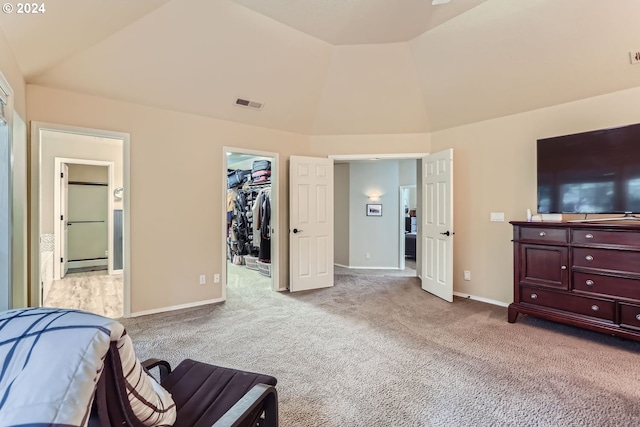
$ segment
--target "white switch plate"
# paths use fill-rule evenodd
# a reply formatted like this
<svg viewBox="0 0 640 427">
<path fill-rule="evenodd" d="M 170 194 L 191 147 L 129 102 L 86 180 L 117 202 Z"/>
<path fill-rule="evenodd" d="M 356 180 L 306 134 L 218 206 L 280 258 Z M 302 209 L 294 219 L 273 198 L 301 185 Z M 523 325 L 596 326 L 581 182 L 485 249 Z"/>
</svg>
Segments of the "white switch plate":
<svg viewBox="0 0 640 427">
<path fill-rule="evenodd" d="M 220 274 L 214 274 L 214 283 L 219 283 L 220 281 Z"/>
<path fill-rule="evenodd" d="M 464 274 L 464 280 L 466 281 L 470 281 L 471 279 L 471 275 L 470 271 L 466 271 L 465 269 Z"/>
<path fill-rule="evenodd" d="M 199 283 L 202 285 L 206 284 L 206 275 L 200 275 L 199 278 Z"/>
<path fill-rule="evenodd" d="M 490 221 L 495 222 L 504 222 L 505 218 L 504 217 L 504 213 L 502 212 L 491 212 L 490 217 Z"/>
</svg>

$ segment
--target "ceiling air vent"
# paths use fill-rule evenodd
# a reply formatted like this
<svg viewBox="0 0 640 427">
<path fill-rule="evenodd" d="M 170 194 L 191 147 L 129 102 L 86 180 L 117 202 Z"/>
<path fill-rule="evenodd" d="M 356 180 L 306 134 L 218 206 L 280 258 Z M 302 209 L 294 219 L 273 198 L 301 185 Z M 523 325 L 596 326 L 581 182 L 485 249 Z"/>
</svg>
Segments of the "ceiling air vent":
<svg viewBox="0 0 640 427">
<path fill-rule="evenodd" d="M 235 102 L 235 105 L 243 107 L 252 108 L 252 109 L 261 110 L 263 107 L 264 103 L 257 102 L 248 100 L 247 99 L 237 98 Z"/>
</svg>

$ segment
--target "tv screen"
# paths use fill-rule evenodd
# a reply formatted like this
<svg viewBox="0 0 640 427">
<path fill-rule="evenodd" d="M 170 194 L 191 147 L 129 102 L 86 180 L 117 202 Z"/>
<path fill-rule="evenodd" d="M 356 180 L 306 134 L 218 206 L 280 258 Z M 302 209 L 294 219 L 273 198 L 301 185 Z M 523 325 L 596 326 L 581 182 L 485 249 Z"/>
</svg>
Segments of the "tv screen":
<svg viewBox="0 0 640 427">
<path fill-rule="evenodd" d="M 542 139 L 537 141 L 537 173 L 538 213 L 576 213 L 589 214 L 640 213 L 640 124 L 627 126 Z"/>
</svg>

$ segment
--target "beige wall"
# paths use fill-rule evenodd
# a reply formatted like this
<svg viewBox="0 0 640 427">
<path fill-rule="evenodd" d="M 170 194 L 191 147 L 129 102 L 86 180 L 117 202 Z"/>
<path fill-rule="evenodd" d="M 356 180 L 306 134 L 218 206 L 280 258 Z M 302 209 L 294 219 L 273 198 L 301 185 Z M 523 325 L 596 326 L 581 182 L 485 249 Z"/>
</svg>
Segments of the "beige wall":
<svg viewBox="0 0 640 427">
<path fill-rule="evenodd" d="M 448 148 L 454 148 L 454 228 L 456 233 L 454 251 L 454 291 L 505 303 L 513 302 L 512 230 L 508 220 L 526 220 L 526 209 L 536 210 L 536 140 L 540 138 L 640 122 L 640 87 L 606 95 L 450 129 L 432 134 L 433 153 Z M 489 222 L 490 212 L 505 212 L 505 222 Z M 462 280 L 464 270 L 470 270 L 472 279 L 469 283 Z"/>
<path fill-rule="evenodd" d="M 508 304 L 512 299 L 512 253 L 510 220 L 524 220 L 527 207 L 535 210 L 535 142 L 538 138 L 638 122 L 640 107 L 640 88 L 628 90 L 557 106 L 450 129 L 430 134 L 305 136 L 271 130 L 33 86 L 28 86 L 29 119 L 78 126 L 120 131 L 131 133 L 132 313 L 221 297 L 221 287 L 197 285 L 198 274 L 211 275 L 220 271 L 221 225 L 222 145 L 280 153 L 279 208 L 283 216 L 280 234 L 280 266 L 282 284 L 288 281 L 288 200 L 288 159 L 290 155 L 309 155 L 437 152 L 450 147 L 454 149 L 454 190 L 455 216 L 454 291 Z M 489 222 L 489 212 L 505 212 L 505 223 Z M 472 270 L 472 282 L 462 282 L 462 270 Z"/>
<path fill-rule="evenodd" d="M 26 117 L 26 88 L 23 76 L 13 55 L 12 50 L 1 29 L 0 31 L 0 71 L 8 82 L 14 93 L 14 108 L 17 114 L 22 118 Z"/>
<path fill-rule="evenodd" d="M 293 154 L 308 155 L 308 138 L 304 136 L 154 108 L 29 85 L 27 91 L 29 120 L 130 133 L 131 261 L 131 312 L 135 313 L 220 298 L 222 294 L 222 285 L 212 283 L 213 275 L 221 272 L 223 228 L 222 208 L 223 146 L 229 146 L 280 153 L 279 195 L 278 209 L 282 212 L 280 235 L 280 264 L 281 284 L 288 282 L 288 207 L 286 195 L 288 191 L 288 157 Z M 207 274 L 208 285 L 198 285 L 199 274 Z"/>
<path fill-rule="evenodd" d="M 407 153 L 426 153 L 430 152 L 431 144 L 431 138 L 430 134 L 424 133 L 411 133 L 407 134 L 356 135 L 310 136 L 310 155 L 316 156 L 339 155 L 362 154 L 384 154 Z"/>
<path fill-rule="evenodd" d="M 510 303 L 513 297 L 512 230 L 508 221 L 526 219 L 526 209 L 536 209 L 536 176 L 535 143 L 540 138 L 640 122 L 640 87 L 583 100 L 427 134 L 310 136 L 312 155 L 393 153 L 412 152 L 437 152 L 449 148 L 454 148 L 454 229 L 456 233 L 454 248 L 454 292 L 505 304 Z M 490 212 L 505 212 L 505 222 L 489 222 Z M 468 282 L 462 280 L 464 270 L 472 271 L 472 280 Z"/>
</svg>

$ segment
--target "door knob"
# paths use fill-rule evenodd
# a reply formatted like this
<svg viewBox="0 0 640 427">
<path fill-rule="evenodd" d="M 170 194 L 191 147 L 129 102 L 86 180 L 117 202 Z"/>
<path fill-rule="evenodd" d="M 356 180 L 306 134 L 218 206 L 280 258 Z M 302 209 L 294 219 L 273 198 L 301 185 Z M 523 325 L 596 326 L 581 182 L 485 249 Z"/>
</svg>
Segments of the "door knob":
<svg viewBox="0 0 640 427">
<path fill-rule="evenodd" d="M 296 228 L 295 228 L 292 230 L 294 234 L 296 234 L 300 232 L 301 232 L 303 231 Z"/>
<path fill-rule="evenodd" d="M 451 232 L 447 230 L 446 232 L 439 233 L 442 235 L 448 236 L 456 234 L 454 233 L 456 232 Z"/>
</svg>

